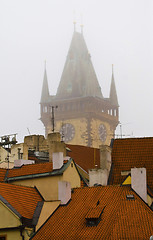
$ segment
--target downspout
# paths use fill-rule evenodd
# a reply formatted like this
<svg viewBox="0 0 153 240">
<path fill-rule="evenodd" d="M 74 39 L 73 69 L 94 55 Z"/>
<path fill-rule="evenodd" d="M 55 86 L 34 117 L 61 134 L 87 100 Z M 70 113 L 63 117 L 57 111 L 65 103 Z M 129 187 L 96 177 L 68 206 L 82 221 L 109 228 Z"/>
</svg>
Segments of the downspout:
<svg viewBox="0 0 153 240">
<path fill-rule="evenodd" d="M 24 228 L 21 226 L 20 231 L 20 235 L 22 238 L 22 240 L 25 240 L 23 233 Z"/>
</svg>

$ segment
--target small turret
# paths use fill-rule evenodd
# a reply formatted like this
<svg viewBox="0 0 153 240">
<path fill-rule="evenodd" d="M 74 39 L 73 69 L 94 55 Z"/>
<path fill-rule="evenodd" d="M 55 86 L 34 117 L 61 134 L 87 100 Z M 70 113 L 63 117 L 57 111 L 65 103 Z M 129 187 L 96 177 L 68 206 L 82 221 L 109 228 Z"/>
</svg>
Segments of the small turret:
<svg viewBox="0 0 153 240">
<path fill-rule="evenodd" d="M 45 103 L 49 101 L 49 93 L 48 82 L 47 77 L 46 66 L 46 62 L 45 64 L 45 68 L 44 75 L 43 84 L 42 88 L 41 99 L 40 103 Z"/>
<path fill-rule="evenodd" d="M 117 94 L 116 90 L 114 77 L 113 64 L 112 65 L 112 77 L 110 89 L 110 96 L 109 94 L 110 101 L 112 105 L 118 107 L 119 106 L 118 101 Z"/>
</svg>

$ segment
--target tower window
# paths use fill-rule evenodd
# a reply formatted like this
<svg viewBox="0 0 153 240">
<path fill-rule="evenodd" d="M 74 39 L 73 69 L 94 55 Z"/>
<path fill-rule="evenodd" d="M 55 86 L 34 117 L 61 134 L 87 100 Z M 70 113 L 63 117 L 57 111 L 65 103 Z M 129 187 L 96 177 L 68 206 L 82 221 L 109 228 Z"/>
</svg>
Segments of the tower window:
<svg viewBox="0 0 153 240">
<path fill-rule="evenodd" d="M 47 110 L 47 106 L 44 106 L 43 110 L 46 114 Z"/>
</svg>

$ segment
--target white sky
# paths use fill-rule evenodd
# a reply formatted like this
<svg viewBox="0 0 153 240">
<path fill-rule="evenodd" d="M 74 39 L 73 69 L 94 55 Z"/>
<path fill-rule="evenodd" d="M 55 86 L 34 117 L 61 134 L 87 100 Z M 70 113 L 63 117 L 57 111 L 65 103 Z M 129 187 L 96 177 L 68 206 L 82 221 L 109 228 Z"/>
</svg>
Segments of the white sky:
<svg viewBox="0 0 153 240">
<path fill-rule="evenodd" d="M 60 80 L 73 32 L 73 26 L 74 14 L 77 24 L 77 30 L 80 31 L 81 17 L 81 13 L 83 15 L 84 35 L 99 82 L 101 86 L 104 97 L 108 98 L 111 78 L 111 64 L 114 63 L 114 73 L 120 108 L 120 121 L 122 124 L 122 133 L 126 135 L 135 136 L 153 136 L 153 109 L 152 111 L 153 89 L 153 0 L 12 0 L 0 0 L 0 79 L 1 83 L 0 100 L 1 119 L 0 136 L 13 133 L 19 133 L 17 138 L 19 142 L 23 141 L 24 136 L 28 134 L 28 128 L 31 134 L 44 134 L 44 127 L 40 120 L 40 111 L 39 107 L 44 70 L 44 61 L 47 60 L 47 72 L 50 91 L 50 94 L 55 94 Z M 115 133 L 120 134 L 119 127 Z"/>
</svg>

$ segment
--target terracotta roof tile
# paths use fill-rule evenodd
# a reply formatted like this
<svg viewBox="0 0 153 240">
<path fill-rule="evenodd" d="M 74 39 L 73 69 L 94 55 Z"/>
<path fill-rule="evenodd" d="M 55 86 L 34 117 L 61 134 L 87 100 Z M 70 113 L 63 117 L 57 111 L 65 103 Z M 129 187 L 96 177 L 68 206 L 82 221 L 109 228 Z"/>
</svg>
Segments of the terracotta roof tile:
<svg viewBox="0 0 153 240">
<path fill-rule="evenodd" d="M 19 186 L 11 184 L 5 183 L 0 183 L 0 196 L 1 196 L 19 213 L 20 213 L 21 216 L 32 220 L 34 212 L 38 202 L 41 201 L 43 201 L 42 197 L 40 196 L 36 189 L 31 187 Z"/>
<path fill-rule="evenodd" d="M 98 206 L 95 207 L 90 209 L 86 216 L 86 218 L 99 218 L 103 210 L 102 206 L 100 207 L 96 207 Z"/>
<path fill-rule="evenodd" d="M 121 172 L 126 171 L 130 171 L 132 167 L 133 168 L 135 167 L 140 168 L 145 167 L 147 171 L 147 183 L 149 187 L 153 190 L 153 138 L 150 137 L 146 138 L 135 138 L 119 139 L 115 139 L 114 142 L 112 152 L 112 164 L 113 164 L 111 176 L 110 180 L 110 184 L 121 184 L 125 178 L 127 176 L 121 176 Z"/>
<path fill-rule="evenodd" d="M 3 182 L 5 177 L 6 173 L 7 170 L 2 168 L 0 168 L 0 182 Z"/>
<path fill-rule="evenodd" d="M 129 186 L 99 186 L 97 187 L 90 187 L 80 188 L 74 189 L 71 200 L 68 204 L 64 206 L 60 206 L 50 217 L 45 223 L 31 239 L 36 240 L 49 240 L 51 235 L 53 239 L 121 239 L 129 239 L 133 240 L 138 239 L 149 239 L 150 236 L 153 235 L 153 212 L 139 197 Z M 86 217 L 91 208 L 98 208 L 98 213 L 102 210 L 101 220 L 97 226 L 87 226 L 86 221 Z M 126 197 L 127 193 L 128 195 L 133 194 L 134 196 L 134 200 L 128 200 Z"/>
<path fill-rule="evenodd" d="M 88 172 L 89 169 L 94 169 L 96 164 L 99 169 L 100 165 L 100 150 L 96 148 L 89 147 L 77 145 L 72 145 L 66 144 L 66 146 L 72 151 L 67 153 L 76 163 L 77 164 L 87 172 Z"/>
<path fill-rule="evenodd" d="M 16 168 L 10 169 L 8 174 L 7 177 L 12 177 L 23 176 L 37 174 L 43 173 L 52 172 L 53 168 L 52 163 L 50 162 L 46 163 L 32 164 L 30 164 L 21 166 L 20 168 Z"/>
</svg>

